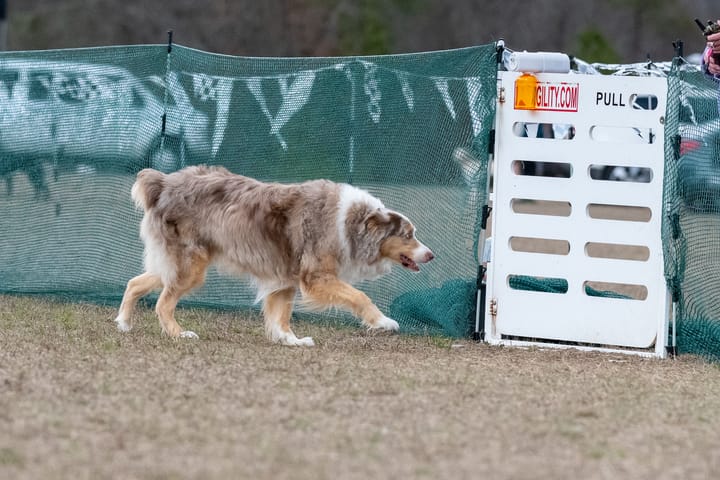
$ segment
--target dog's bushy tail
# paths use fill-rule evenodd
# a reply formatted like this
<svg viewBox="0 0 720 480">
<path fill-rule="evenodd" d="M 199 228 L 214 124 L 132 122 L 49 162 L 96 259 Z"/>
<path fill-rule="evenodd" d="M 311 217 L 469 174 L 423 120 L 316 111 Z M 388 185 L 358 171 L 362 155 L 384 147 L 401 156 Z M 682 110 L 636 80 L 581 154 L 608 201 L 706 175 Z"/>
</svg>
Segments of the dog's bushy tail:
<svg viewBox="0 0 720 480">
<path fill-rule="evenodd" d="M 159 171 L 148 168 L 140 171 L 137 175 L 136 180 L 131 190 L 131 197 L 137 206 L 147 211 L 153 208 L 157 203 L 164 186 L 164 182 L 165 174 Z"/>
</svg>

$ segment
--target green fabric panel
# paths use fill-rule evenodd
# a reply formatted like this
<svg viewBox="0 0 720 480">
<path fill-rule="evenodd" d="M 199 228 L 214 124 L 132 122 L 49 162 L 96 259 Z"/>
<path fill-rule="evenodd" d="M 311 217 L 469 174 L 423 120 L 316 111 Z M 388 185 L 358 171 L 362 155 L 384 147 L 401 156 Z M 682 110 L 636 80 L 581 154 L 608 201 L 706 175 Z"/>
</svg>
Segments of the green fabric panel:
<svg viewBox="0 0 720 480">
<path fill-rule="evenodd" d="M 168 172 L 193 164 L 223 165 L 232 171 L 267 181 L 295 182 L 318 177 L 352 183 L 380 197 L 388 207 L 404 212 L 418 227 L 418 237 L 438 255 L 419 275 L 397 269 L 384 278 L 359 285 L 385 313 L 399 321 L 404 331 L 466 335 L 473 320 L 479 214 L 487 198 L 488 144 L 494 123 L 497 63 L 495 45 L 404 55 L 327 58 L 246 58 L 212 54 L 180 46 L 143 46 L 1 53 L 0 61 L 0 292 L 44 295 L 118 304 L 128 280 L 142 271 L 142 245 L 138 237 L 140 217 L 129 196 L 136 171 L 149 166 Z M 254 288 L 247 280 L 230 278 L 211 270 L 206 286 L 186 297 L 182 304 L 227 309 L 256 308 Z M 346 318 L 332 311 L 320 318 Z"/>
</svg>

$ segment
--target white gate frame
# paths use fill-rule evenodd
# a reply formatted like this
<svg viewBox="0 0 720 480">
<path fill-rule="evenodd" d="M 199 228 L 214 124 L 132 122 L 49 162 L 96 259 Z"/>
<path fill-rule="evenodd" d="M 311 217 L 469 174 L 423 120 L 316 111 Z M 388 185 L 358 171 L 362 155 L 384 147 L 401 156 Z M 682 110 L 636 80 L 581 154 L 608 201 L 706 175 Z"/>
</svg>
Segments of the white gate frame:
<svg viewBox="0 0 720 480">
<path fill-rule="evenodd" d="M 492 249 L 488 265 L 484 340 L 492 344 L 572 348 L 618 352 L 660 357 L 666 357 L 671 303 L 665 281 L 661 233 L 664 166 L 664 120 L 667 92 L 665 78 L 543 73 L 534 74 L 542 85 L 573 85 L 577 92 L 576 111 L 569 111 L 555 99 L 542 99 L 541 110 L 515 109 L 515 82 L 521 73 L 501 71 L 498 75 L 498 98 L 493 169 L 494 186 L 490 196 L 492 211 Z M 591 165 L 612 165 L 633 166 L 652 169 L 652 180 L 647 183 L 594 180 L 590 176 Z M 590 257 L 587 252 L 588 242 L 646 247 L 650 254 L 646 261 Z M 593 204 L 645 207 L 651 211 L 648 222 L 591 218 L 587 207 Z M 569 140 L 519 137 L 512 128 L 519 123 L 561 124 L 574 126 L 575 136 Z M 513 171 L 513 161 L 555 162 L 568 163 L 573 169 L 569 179 L 520 175 Z M 645 300 L 587 296 L 587 281 L 643 286 L 648 290 Z M 567 280 L 567 293 L 552 293 L 512 289 L 508 280 L 513 275 Z M 537 253 L 513 250 L 510 240 L 514 237 L 560 240 L 570 244 L 567 254 Z M 571 210 L 569 216 L 556 216 L 515 213 L 512 200 L 568 202 Z M 606 127 L 618 127 L 623 131 L 645 132 L 643 142 L 600 141 L 597 132 Z M 632 101 L 638 95 L 657 99 L 657 107 L 651 110 L 633 108 Z"/>
</svg>

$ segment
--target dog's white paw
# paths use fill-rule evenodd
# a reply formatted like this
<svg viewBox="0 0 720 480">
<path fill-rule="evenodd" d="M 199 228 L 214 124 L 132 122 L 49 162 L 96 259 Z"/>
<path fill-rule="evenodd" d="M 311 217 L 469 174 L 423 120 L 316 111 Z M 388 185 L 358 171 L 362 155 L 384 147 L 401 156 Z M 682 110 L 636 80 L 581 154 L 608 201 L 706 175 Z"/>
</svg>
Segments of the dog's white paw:
<svg viewBox="0 0 720 480">
<path fill-rule="evenodd" d="M 181 331 L 179 337 L 182 338 L 197 339 L 199 338 L 197 334 L 192 331 L 188 331 L 190 330 L 186 331 Z"/>
<path fill-rule="evenodd" d="M 281 329 L 276 325 L 272 325 L 266 329 L 266 333 L 269 340 L 274 343 L 277 343 L 288 346 L 298 346 L 311 347 L 315 345 L 313 340 L 311 337 L 297 338 L 292 330 L 288 330 L 286 331 Z"/>
<path fill-rule="evenodd" d="M 127 332 L 131 330 L 132 326 L 127 322 L 126 318 L 122 315 L 118 315 L 115 319 L 115 321 L 117 325 L 117 329 L 122 332 Z"/>
<path fill-rule="evenodd" d="M 315 345 L 313 339 L 310 337 L 298 338 L 293 334 L 288 334 L 279 339 L 279 342 L 284 345 L 290 346 L 313 347 Z"/>
<path fill-rule="evenodd" d="M 395 331 L 399 331 L 399 324 L 394 320 L 383 315 L 375 324 L 369 327 L 369 330 L 376 330 Z"/>
<path fill-rule="evenodd" d="M 305 338 L 297 339 L 297 346 L 299 346 L 312 347 L 316 345 L 311 337 L 303 337 Z"/>
</svg>

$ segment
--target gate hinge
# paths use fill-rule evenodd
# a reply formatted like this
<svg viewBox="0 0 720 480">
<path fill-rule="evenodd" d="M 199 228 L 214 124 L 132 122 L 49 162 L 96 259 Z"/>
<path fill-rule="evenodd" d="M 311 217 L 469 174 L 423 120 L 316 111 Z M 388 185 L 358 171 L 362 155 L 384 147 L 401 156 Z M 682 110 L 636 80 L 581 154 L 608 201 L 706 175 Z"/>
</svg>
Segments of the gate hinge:
<svg viewBox="0 0 720 480">
<path fill-rule="evenodd" d="M 481 221 L 481 229 L 486 231 L 487 227 L 487 222 L 492 209 L 493 208 L 486 204 L 482 206 Z"/>
<path fill-rule="evenodd" d="M 473 339 L 476 341 L 482 341 L 485 337 L 485 304 L 486 286 L 484 282 L 484 278 L 487 270 L 483 264 L 479 264 L 476 280 L 476 308 L 474 312 L 475 314 L 475 329 L 473 333 Z"/>
</svg>

